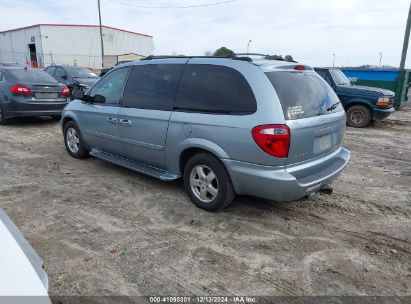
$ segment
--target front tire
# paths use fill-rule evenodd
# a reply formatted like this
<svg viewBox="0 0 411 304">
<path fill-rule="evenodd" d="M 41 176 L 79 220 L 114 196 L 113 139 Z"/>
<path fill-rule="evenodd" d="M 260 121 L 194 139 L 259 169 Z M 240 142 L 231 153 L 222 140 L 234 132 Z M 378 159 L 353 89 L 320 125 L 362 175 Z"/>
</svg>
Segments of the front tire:
<svg viewBox="0 0 411 304">
<path fill-rule="evenodd" d="M 85 158 L 88 156 L 88 152 L 85 146 L 85 144 L 80 131 L 76 124 L 71 120 L 64 125 L 63 130 L 64 140 L 66 149 L 70 156 L 79 159 Z"/>
<path fill-rule="evenodd" d="M 195 155 L 189 159 L 184 169 L 184 183 L 185 189 L 192 202 L 198 207 L 208 211 L 217 211 L 228 206 L 233 201 L 235 194 L 230 177 L 222 163 L 215 157 L 207 153 L 203 153 Z"/>
<path fill-rule="evenodd" d="M 371 111 L 367 106 L 361 105 L 355 105 L 351 107 L 350 107 L 347 112 L 347 124 L 352 127 L 361 128 L 365 127 L 369 125 L 372 119 L 372 115 Z"/>
</svg>

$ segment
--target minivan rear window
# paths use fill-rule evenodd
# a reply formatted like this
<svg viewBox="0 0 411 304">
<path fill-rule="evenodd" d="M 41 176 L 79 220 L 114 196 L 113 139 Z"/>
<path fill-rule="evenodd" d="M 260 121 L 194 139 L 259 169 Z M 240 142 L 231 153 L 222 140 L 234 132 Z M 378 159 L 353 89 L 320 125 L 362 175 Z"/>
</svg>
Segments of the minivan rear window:
<svg viewBox="0 0 411 304">
<path fill-rule="evenodd" d="M 57 82 L 56 80 L 43 70 L 19 69 L 15 69 L 17 70 L 9 70 L 9 73 L 19 82 L 25 83 L 42 84 L 56 84 Z"/>
<path fill-rule="evenodd" d="M 292 120 L 306 118 L 333 113 L 343 110 L 343 108 L 337 96 L 332 89 L 326 82 L 313 72 L 289 72 L 279 71 L 277 72 L 266 72 L 267 76 L 276 90 L 278 96 L 284 113 L 285 119 Z"/>
</svg>

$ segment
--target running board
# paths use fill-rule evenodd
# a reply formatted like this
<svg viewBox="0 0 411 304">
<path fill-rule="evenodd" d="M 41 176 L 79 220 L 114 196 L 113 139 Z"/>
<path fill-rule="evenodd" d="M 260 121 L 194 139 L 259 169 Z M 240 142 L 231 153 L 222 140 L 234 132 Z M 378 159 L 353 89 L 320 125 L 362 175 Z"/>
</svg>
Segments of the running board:
<svg viewBox="0 0 411 304">
<path fill-rule="evenodd" d="M 159 179 L 165 181 L 170 181 L 175 180 L 180 177 L 178 176 L 159 169 L 155 168 L 139 163 L 122 158 L 108 153 L 103 152 L 99 150 L 92 149 L 89 154 L 100 159 L 120 166 L 131 170 L 151 176 Z"/>
</svg>

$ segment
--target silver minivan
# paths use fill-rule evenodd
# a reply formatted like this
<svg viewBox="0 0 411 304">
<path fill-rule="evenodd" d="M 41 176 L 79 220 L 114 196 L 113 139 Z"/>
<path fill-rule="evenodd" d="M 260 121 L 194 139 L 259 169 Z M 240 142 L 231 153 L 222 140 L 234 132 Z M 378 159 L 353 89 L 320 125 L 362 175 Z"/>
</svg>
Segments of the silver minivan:
<svg viewBox="0 0 411 304">
<path fill-rule="evenodd" d="M 125 64 L 109 72 L 84 94 L 80 91 L 74 92 L 75 100 L 65 107 L 61 121 L 67 153 L 76 158 L 83 158 L 90 155 L 151 176 L 167 181 L 183 178 L 186 192 L 195 205 L 206 210 L 214 211 L 229 205 L 237 194 L 245 194 L 278 201 L 289 201 L 313 195 L 319 191 L 330 191 L 332 182 L 349 162 L 350 153 L 341 146 L 346 119 L 344 110 L 337 96 L 326 82 L 309 66 L 290 62 L 242 57 L 225 58 L 207 57 L 149 57 L 144 60 Z"/>
</svg>

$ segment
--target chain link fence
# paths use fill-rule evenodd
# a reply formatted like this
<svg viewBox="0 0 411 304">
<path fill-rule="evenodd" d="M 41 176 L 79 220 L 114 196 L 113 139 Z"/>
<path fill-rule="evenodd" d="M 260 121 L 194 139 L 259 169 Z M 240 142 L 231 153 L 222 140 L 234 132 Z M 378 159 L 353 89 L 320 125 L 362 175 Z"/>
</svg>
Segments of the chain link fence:
<svg viewBox="0 0 411 304">
<path fill-rule="evenodd" d="M 97 56 L 82 54 L 67 54 L 57 53 L 49 52 L 51 53 L 33 52 L 5 52 L 0 50 L 0 62 L 5 62 L 22 64 L 26 64 L 32 67 L 38 68 L 42 68 L 53 64 L 60 65 L 75 65 L 82 66 L 90 68 L 94 70 L 101 69 L 101 56 Z"/>
</svg>

